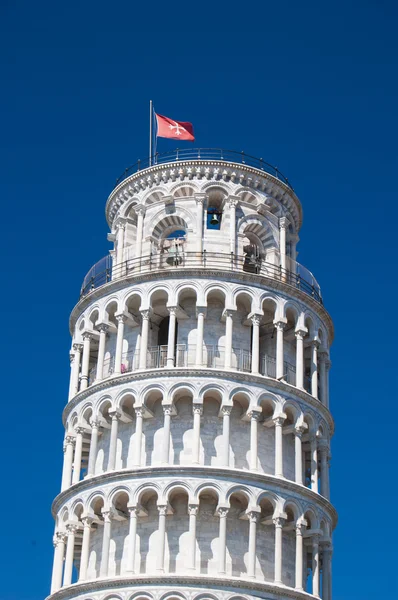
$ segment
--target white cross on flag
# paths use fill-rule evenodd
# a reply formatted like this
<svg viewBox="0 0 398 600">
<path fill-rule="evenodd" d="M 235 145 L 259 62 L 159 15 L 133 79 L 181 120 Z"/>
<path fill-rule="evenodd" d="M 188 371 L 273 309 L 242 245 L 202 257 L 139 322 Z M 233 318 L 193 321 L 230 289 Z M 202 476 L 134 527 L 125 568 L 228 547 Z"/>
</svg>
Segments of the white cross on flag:
<svg viewBox="0 0 398 600">
<path fill-rule="evenodd" d="M 193 127 L 192 123 L 186 122 L 182 122 L 176 121 L 164 116 L 155 113 L 157 121 L 157 137 L 169 138 L 174 139 L 181 140 L 194 141 Z"/>
</svg>

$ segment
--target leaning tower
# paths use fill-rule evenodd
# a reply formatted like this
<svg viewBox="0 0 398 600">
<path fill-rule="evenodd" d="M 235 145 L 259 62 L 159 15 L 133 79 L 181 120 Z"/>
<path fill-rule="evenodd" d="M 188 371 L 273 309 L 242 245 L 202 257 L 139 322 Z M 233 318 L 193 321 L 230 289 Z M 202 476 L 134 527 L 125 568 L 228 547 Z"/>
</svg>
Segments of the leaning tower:
<svg viewBox="0 0 398 600">
<path fill-rule="evenodd" d="M 329 461 L 333 422 L 329 409 L 329 349 L 333 336 L 333 324 L 324 307 L 320 289 L 313 275 L 296 261 L 298 236 L 302 220 L 302 207 L 286 177 L 259 158 L 218 150 L 173 151 L 127 169 L 106 201 L 106 213 L 113 250 L 89 270 L 69 322 L 72 339 L 69 400 L 62 415 L 65 429 L 62 487 L 53 504 L 55 527 L 51 600 L 226 600 L 331 598 L 332 533 L 338 517 L 329 499 Z"/>
</svg>

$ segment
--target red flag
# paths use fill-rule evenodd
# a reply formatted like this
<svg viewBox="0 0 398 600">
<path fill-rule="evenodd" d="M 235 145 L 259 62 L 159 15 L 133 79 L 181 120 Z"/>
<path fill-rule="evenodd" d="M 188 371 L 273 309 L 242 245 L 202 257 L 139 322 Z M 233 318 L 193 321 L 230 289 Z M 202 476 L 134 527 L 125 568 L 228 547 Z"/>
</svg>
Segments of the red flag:
<svg viewBox="0 0 398 600">
<path fill-rule="evenodd" d="M 155 113 L 157 121 L 157 137 L 176 139 L 181 140 L 194 141 L 193 127 L 192 123 L 175 121 L 167 117 L 159 115 Z"/>
</svg>

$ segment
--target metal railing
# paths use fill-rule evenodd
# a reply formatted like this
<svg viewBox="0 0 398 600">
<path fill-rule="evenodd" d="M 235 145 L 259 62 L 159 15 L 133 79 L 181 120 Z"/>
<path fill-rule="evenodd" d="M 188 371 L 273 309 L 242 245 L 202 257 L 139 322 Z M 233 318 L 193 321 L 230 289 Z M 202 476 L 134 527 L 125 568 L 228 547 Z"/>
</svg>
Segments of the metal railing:
<svg viewBox="0 0 398 600">
<path fill-rule="evenodd" d="M 202 368 L 221 370 L 225 369 L 225 348 L 213 345 L 203 345 L 202 352 Z M 196 345 L 176 344 L 175 351 L 174 366 L 178 368 L 191 368 L 197 366 L 196 359 Z M 146 369 L 158 369 L 167 367 L 167 345 L 149 347 L 147 351 L 146 364 Z M 233 347 L 232 354 L 231 369 L 243 372 L 252 372 L 252 355 L 251 350 Z M 259 362 L 259 374 L 276 379 L 276 358 L 266 354 L 260 353 Z M 121 369 L 121 374 L 133 372 L 139 369 L 139 350 L 122 354 Z M 284 380 L 291 385 L 296 385 L 296 367 L 285 360 L 284 365 Z M 115 360 L 113 356 L 104 361 L 103 374 L 103 380 L 114 373 Z M 96 382 L 96 366 L 89 371 L 89 386 Z M 305 377 L 304 387 L 309 393 L 311 386 L 310 379 Z"/>
<path fill-rule="evenodd" d="M 204 251 L 202 252 L 183 252 L 176 254 L 160 253 L 142 257 L 126 260 L 116 266 L 112 266 L 112 260 L 110 256 L 105 257 L 93 266 L 85 276 L 81 290 L 80 297 L 85 296 L 91 291 L 109 282 L 125 277 L 180 268 L 196 269 L 216 269 L 233 272 L 245 272 L 277 280 L 292 286 L 311 296 L 318 302 L 322 304 L 322 299 L 320 287 L 311 272 L 295 261 L 287 257 L 288 268 L 284 268 L 261 259 L 240 255 Z"/>
<path fill-rule="evenodd" d="M 240 152 L 218 148 L 200 148 L 194 149 L 190 148 L 182 149 L 176 149 L 162 153 L 157 153 L 150 158 L 140 159 L 134 164 L 126 168 L 119 178 L 116 180 L 115 187 L 129 176 L 144 169 L 149 167 L 171 162 L 178 162 L 198 160 L 216 160 L 236 163 L 250 166 L 274 176 L 288 186 L 293 190 L 293 188 L 288 179 L 277 167 L 268 163 L 261 158 L 257 158 L 247 154 L 242 151 Z"/>
</svg>

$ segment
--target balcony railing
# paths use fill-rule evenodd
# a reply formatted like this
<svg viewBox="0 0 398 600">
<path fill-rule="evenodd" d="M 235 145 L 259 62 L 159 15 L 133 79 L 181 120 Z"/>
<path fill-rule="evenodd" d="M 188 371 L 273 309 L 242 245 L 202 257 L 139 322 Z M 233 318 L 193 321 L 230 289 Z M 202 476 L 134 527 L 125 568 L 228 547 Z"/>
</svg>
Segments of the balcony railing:
<svg viewBox="0 0 398 600">
<path fill-rule="evenodd" d="M 283 282 L 300 290 L 312 297 L 318 302 L 322 304 L 322 299 L 320 287 L 311 272 L 295 261 L 287 257 L 287 269 L 258 258 L 224 253 L 204 252 L 181 252 L 180 254 L 160 253 L 124 261 L 118 265 L 113 266 L 111 256 L 106 256 L 92 267 L 85 277 L 82 285 L 80 297 L 87 295 L 91 291 L 111 281 L 115 281 L 124 277 L 180 268 L 195 270 L 199 269 L 210 270 L 215 269 L 233 272 L 245 272 Z"/>
<path fill-rule="evenodd" d="M 219 370 L 223 370 L 225 363 L 225 348 L 212 345 L 203 345 L 203 352 L 202 367 Z M 196 345 L 176 344 L 174 366 L 178 368 L 191 368 L 196 366 Z M 146 369 L 152 369 L 166 368 L 167 364 L 167 345 L 149 347 L 147 353 Z M 231 368 L 238 371 L 251 372 L 252 364 L 251 350 L 233 347 Z M 260 352 L 259 369 L 260 375 L 276 379 L 276 358 Z M 137 371 L 139 367 L 139 350 L 122 354 L 121 374 Z M 296 367 L 285 360 L 284 365 L 284 380 L 291 385 L 296 385 Z M 114 373 L 114 356 L 104 361 L 102 379 L 109 377 Z M 96 367 L 92 367 L 89 374 L 89 386 L 96 382 Z M 306 377 L 304 387 L 310 393 L 310 379 Z"/>
<path fill-rule="evenodd" d="M 139 160 L 133 165 L 127 167 L 121 175 L 116 181 L 116 186 L 131 175 L 141 170 L 149 167 L 171 162 L 179 162 L 197 160 L 214 160 L 225 161 L 249 166 L 272 175 L 294 190 L 289 181 L 277 167 L 266 162 L 261 158 L 257 158 L 242 152 L 235 151 L 217 148 L 201 148 L 197 149 L 188 148 L 184 149 L 177 149 L 160 154 L 156 153 L 153 157 Z"/>
</svg>

